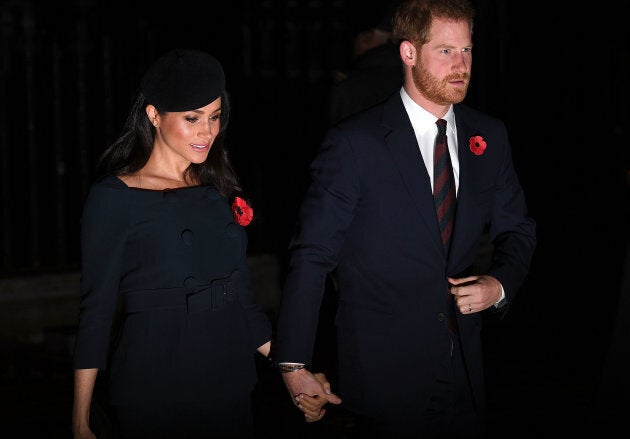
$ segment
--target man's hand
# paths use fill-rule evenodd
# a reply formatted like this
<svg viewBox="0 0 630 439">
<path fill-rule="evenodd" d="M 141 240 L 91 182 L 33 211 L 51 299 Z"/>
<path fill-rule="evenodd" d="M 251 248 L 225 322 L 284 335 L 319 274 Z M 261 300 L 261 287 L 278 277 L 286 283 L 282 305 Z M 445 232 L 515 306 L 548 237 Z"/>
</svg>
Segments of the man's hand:
<svg viewBox="0 0 630 439">
<path fill-rule="evenodd" d="M 331 403 L 336 405 L 340 404 L 342 400 L 336 395 L 331 392 L 331 387 L 324 373 L 319 373 L 313 374 L 305 368 L 297 371 L 284 373 L 282 375 L 285 384 L 295 406 L 299 408 L 304 414 L 306 422 L 313 422 L 323 419 L 327 409 L 323 408 L 326 403 Z"/>
<path fill-rule="evenodd" d="M 492 306 L 501 299 L 502 287 L 499 281 L 494 277 L 487 275 L 472 276 L 461 278 L 447 278 L 451 285 L 450 292 L 454 295 L 454 299 L 457 307 L 462 314 L 470 314 L 482 311 Z"/>
</svg>

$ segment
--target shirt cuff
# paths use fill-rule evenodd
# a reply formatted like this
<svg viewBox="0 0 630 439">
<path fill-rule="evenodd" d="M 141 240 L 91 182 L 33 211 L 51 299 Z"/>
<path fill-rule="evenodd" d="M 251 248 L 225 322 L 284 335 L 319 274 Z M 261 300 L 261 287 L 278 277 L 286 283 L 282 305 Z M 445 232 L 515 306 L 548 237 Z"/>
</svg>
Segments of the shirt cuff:
<svg viewBox="0 0 630 439">
<path fill-rule="evenodd" d="M 500 298 L 494 305 L 495 308 L 499 308 L 503 303 L 505 299 L 505 292 L 502 286 L 501 287 L 501 296 Z"/>
</svg>

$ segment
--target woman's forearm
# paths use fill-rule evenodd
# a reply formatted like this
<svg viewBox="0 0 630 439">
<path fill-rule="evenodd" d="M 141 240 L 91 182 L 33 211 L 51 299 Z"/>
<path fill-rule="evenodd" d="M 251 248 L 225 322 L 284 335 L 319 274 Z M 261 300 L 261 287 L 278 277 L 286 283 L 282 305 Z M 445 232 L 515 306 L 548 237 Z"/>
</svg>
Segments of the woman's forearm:
<svg viewBox="0 0 630 439">
<path fill-rule="evenodd" d="M 97 375 L 99 369 L 76 369 L 74 373 L 74 395 L 72 419 L 72 429 L 75 435 L 81 436 L 80 432 L 89 430 L 89 423 L 90 407 Z"/>
</svg>

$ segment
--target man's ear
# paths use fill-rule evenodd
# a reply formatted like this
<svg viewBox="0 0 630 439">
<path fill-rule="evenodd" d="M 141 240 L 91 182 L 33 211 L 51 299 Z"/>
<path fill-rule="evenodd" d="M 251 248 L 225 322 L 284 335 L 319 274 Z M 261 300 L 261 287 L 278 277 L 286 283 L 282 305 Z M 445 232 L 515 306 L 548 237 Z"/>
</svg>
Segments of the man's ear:
<svg viewBox="0 0 630 439">
<path fill-rule="evenodd" d="M 417 52 L 415 46 L 409 41 L 405 40 L 400 43 L 399 49 L 400 55 L 402 60 L 405 65 L 413 67 L 416 63 Z"/>
</svg>

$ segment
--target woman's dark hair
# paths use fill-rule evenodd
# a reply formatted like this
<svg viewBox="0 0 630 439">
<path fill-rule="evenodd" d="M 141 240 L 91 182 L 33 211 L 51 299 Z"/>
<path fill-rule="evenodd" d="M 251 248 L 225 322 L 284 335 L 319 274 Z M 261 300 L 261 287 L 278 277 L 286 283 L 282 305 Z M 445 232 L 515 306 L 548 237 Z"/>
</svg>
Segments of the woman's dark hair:
<svg viewBox="0 0 630 439">
<path fill-rule="evenodd" d="M 148 118 L 145 109 L 149 103 L 139 91 L 124 125 L 122 135 L 111 144 L 103 153 L 99 159 L 96 168 L 96 179 L 99 180 L 110 175 L 128 175 L 139 171 L 147 162 L 152 151 L 155 135 L 155 128 Z M 188 181 L 194 181 L 201 185 L 214 185 L 221 194 L 230 199 L 242 193 L 242 187 L 231 162 L 225 142 L 225 135 L 229 120 L 230 106 L 229 95 L 225 90 L 221 95 L 221 103 L 220 130 L 213 143 L 207 158 L 203 163 L 196 164 L 192 163 L 185 172 L 184 178 Z"/>
</svg>

